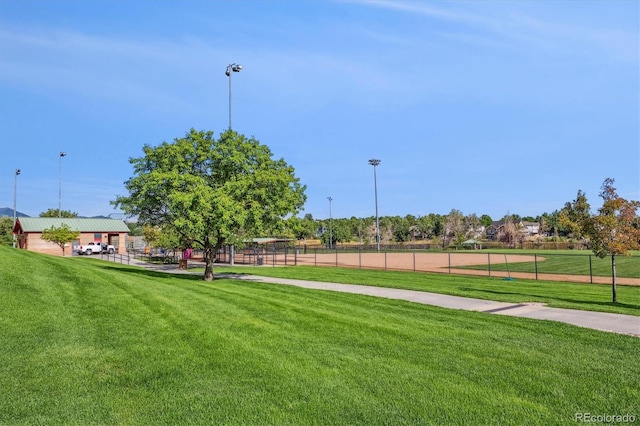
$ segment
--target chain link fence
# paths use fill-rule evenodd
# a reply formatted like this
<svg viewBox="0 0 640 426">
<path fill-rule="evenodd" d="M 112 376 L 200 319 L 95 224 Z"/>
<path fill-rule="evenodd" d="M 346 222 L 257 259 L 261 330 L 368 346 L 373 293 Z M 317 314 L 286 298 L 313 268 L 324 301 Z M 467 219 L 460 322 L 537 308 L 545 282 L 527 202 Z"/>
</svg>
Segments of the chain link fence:
<svg viewBox="0 0 640 426">
<path fill-rule="evenodd" d="M 378 253 L 375 249 L 359 248 L 338 248 L 331 250 L 322 248 L 290 247 L 268 247 L 239 250 L 233 254 L 233 264 L 265 266 L 293 266 L 297 265 L 342 267 L 368 269 L 426 272 L 529 279 L 592 283 L 612 283 L 612 265 L 611 256 L 602 259 L 588 253 L 564 254 L 553 253 L 511 252 L 507 253 L 488 250 L 460 251 L 438 251 L 386 248 Z M 621 284 L 640 285 L 640 256 L 615 256 L 617 282 Z M 218 262 L 231 263 L 232 253 L 227 249 L 218 253 Z"/>
</svg>

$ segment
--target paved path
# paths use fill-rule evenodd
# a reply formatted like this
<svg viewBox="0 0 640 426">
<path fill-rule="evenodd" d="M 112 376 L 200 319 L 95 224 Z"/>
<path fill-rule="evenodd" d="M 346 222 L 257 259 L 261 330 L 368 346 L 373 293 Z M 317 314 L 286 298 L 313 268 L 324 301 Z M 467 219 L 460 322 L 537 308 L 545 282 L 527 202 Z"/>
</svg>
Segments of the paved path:
<svg viewBox="0 0 640 426">
<path fill-rule="evenodd" d="M 226 274 L 215 274 L 219 278 L 225 278 L 272 284 L 281 284 L 313 289 L 350 293 L 400 300 L 441 307 L 536 319 L 557 321 L 587 328 L 636 336 L 640 338 L 640 317 L 629 315 L 547 307 L 537 303 L 522 303 L 500 302 L 417 291 L 370 286 L 298 280 L 250 275 Z M 131 265 L 141 266 L 156 271 L 172 273 L 194 273 L 187 270 L 181 270 L 175 265 L 158 265 L 132 259 Z M 190 262 L 190 267 L 204 267 L 197 262 Z"/>
</svg>

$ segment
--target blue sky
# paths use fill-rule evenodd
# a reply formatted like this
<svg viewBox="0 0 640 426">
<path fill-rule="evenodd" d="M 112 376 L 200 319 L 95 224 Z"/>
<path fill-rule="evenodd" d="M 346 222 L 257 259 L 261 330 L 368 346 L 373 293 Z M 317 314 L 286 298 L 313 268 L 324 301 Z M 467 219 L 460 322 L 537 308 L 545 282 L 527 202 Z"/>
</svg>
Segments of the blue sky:
<svg viewBox="0 0 640 426">
<path fill-rule="evenodd" d="M 32 216 L 58 205 L 60 150 L 68 154 L 62 160 L 62 207 L 87 216 L 117 213 L 108 202 L 126 193 L 123 184 L 133 173 L 128 158 L 141 156 L 143 144 L 155 145 L 182 136 L 192 128 L 220 133 L 228 127 L 228 78 L 223 74 L 228 64 L 241 63 L 245 69 L 232 75 L 232 117 L 234 130 L 259 140 L 294 167 L 308 194 L 304 212 L 320 219 L 329 217 L 329 195 L 332 199 L 332 217 L 367 217 L 375 215 L 373 169 L 366 160 L 379 157 L 377 172 L 379 215 L 446 214 L 452 209 L 500 218 L 508 213 L 531 217 L 558 209 L 584 190 L 594 210 L 602 204 L 598 194 L 604 178 L 613 177 L 620 196 L 640 200 L 640 3 L 636 1 L 296 1 L 83 1 L 0 1 L 0 207 L 13 207 L 14 170 L 19 167 L 17 209 Z"/>
</svg>

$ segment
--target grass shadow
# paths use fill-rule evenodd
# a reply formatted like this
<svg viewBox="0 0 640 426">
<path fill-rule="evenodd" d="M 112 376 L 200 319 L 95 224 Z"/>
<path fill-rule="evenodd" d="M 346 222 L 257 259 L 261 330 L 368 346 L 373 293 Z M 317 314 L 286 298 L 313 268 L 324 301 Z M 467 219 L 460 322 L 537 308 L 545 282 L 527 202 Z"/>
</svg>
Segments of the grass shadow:
<svg viewBox="0 0 640 426">
<path fill-rule="evenodd" d="M 139 275 L 156 278 L 172 278 L 191 281 L 202 281 L 204 274 L 199 272 L 193 273 L 175 273 L 170 271 L 169 269 L 165 270 L 156 270 L 133 266 L 124 265 L 120 266 L 110 265 L 102 265 L 97 268 L 105 270 L 109 270 Z"/>
<path fill-rule="evenodd" d="M 631 315 L 640 316 L 640 305 L 624 303 L 619 302 L 615 303 L 602 301 L 594 301 L 556 297 L 543 296 L 519 292 L 511 292 L 494 290 L 471 288 L 460 288 L 461 290 L 478 293 L 483 293 L 507 296 L 512 296 L 531 297 L 533 302 L 544 300 L 544 301 L 548 306 L 553 307 L 554 301 L 570 304 L 607 307 L 614 307 L 628 309 L 636 313 L 628 313 Z M 570 309 L 581 309 L 579 306 Z"/>
</svg>

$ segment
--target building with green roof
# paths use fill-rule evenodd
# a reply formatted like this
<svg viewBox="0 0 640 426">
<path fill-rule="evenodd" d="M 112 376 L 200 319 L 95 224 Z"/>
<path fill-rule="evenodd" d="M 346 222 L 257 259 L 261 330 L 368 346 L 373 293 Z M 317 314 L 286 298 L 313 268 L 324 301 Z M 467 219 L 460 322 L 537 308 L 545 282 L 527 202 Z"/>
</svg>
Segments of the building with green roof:
<svg viewBox="0 0 640 426">
<path fill-rule="evenodd" d="M 114 245 L 119 253 L 125 253 L 126 251 L 129 228 L 122 220 L 116 219 L 81 218 L 33 218 L 21 217 L 16 219 L 16 223 L 12 232 L 17 235 L 17 246 L 22 249 L 55 255 L 62 255 L 60 247 L 53 243 L 41 239 L 43 230 L 53 227 L 59 227 L 65 224 L 72 230 L 80 232 L 78 240 L 72 243 L 71 246 L 85 245 L 91 242 L 100 242 L 106 244 Z M 67 254 L 73 251 L 68 249 Z"/>
</svg>

